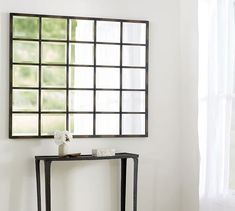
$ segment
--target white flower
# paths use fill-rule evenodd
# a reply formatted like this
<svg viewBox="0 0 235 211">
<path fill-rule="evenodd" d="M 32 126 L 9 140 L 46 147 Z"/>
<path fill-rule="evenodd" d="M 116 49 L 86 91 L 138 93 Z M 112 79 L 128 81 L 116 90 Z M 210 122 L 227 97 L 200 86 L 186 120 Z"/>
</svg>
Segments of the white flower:
<svg viewBox="0 0 235 211">
<path fill-rule="evenodd" d="M 57 145 L 61 145 L 61 144 L 65 143 L 65 139 L 66 139 L 63 131 L 55 131 L 54 134 L 54 140 Z"/>
<path fill-rule="evenodd" d="M 60 145 L 68 142 L 72 140 L 73 138 L 72 134 L 68 131 L 55 131 L 54 134 L 54 140 L 57 145 Z"/>
<path fill-rule="evenodd" d="M 64 131 L 65 141 L 67 142 L 72 141 L 73 137 L 72 133 L 71 133 L 68 131 Z"/>
</svg>

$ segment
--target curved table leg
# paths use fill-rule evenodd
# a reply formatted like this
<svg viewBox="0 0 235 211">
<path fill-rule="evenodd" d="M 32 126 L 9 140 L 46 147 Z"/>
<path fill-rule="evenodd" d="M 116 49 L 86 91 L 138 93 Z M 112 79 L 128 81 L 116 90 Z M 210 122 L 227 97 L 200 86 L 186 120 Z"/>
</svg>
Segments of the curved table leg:
<svg viewBox="0 0 235 211">
<path fill-rule="evenodd" d="M 125 211 L 126 207 L 126 173 L 127 159 L 125 158 L 126 159 L 121 159 L 121 211 Z"/>
<path fill-rule="evenodd" d="M 137 193 L 138 177 L 138 158 L 133 158 L 134 162 L 134 177 L 133 192 L 133 211 L 137 211 Z"/>
<path fill-rule="evenodd" d="M 51 211 L 51 177 L 50 179 L 51 175 L 51 161 L 46 160 L 44 161 L 45 167 L 45 197 L 46 207 L 46 211 Z"/>
<path fill-rule="evenodd" d="M 36 185 L 37 191 L 37 205 L 38 211 L 41 211 L 41 189 L 40 174 L 40 160 L 35 159 L 36 176 L 36 183 L 37 187 Z"/>
</svg>

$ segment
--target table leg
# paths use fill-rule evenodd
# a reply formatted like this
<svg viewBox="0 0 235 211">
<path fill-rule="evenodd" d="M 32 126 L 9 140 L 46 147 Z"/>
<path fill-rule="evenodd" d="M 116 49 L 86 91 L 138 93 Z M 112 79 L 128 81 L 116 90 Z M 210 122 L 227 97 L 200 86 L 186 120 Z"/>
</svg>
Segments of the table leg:
<svg viewBox="0 0 235 211">
<path fill-rule="evenodd" d="M 134 158 L 134 177 L 133 192 L 133 211 L 137 211 L 137 191 L 138 175 L 138 158 Z"/>
<path fill-rule="evenodd" d="M 51 179 L 51 161 L 46 160 L 44 161 L 45 167 L 45 197 L 46 207 L 46 211 L 51 211 L 51 181 L 50 183 Z"/>
<path fill-rule="evenodd" d="M 41 211 L 41 190 L 40 175 L 40 160 L 35 159 L 36 176 L 37 194 L 37 205 L 38 211 Z"/>
<path fill-rule="evenodd" d="M 121 159 L 121 211 L 125 211 L 126 205 L 126 173 L 127 159 L 125 158 L 126 159 Z"/>
</svg>

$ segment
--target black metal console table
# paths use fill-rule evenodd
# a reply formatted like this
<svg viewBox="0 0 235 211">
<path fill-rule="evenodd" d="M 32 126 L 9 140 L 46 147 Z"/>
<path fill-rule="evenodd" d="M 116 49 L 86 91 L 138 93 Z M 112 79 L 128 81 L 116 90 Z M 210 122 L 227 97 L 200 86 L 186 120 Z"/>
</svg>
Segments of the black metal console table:
<svg viewBox="0 0 235 211">
<path fill-rule="evenodd" d="M 75 157 L 70 157 L 48 156 L 35 156 L 36 177 L 37 187 L 37 195 L 38 211 L 41 211 L 41 193 L 40 170 L 40 161 L 44 161 L 45 175 L 45 195 L 46 211 L 51 211 L 51 163 L 54 161 L 73 161 L 96 160 L 115 160 L 120 159 L 121 161 L 121 211 L 125 211 L 126 203 L 126 179 L 127 159 L 130 159 L 129 158 L 134 160 L 134 170 L 133 193 L 133 211 L 137 211 L 137 188 L 138 166 L 138 159 L 139 155 L 137 154 L 125 153 L 117 153 L 115 156 L 99 157 L 94 156 L 90 155 L 82 155 Z"/>
</svg>

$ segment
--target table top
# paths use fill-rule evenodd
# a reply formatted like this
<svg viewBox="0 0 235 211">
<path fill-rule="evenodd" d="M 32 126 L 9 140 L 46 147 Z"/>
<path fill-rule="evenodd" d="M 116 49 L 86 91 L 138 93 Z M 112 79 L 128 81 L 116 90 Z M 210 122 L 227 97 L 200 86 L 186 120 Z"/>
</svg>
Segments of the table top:
<svg viewBox="0 0 235 211">
<path fill-rule="evenodd" d="M 99 157 L 95 156 L 88 154 L 90 155 L 81 155 L 74 157 L 63 157 L 54 155 L 48 156 L 49 155 L 43 156 L 35 156 L 36 161 L 37 160 L 52 161 L 62 161 L 85 160 L 101 160 L 118 159 L 133 158 L 137 159 L 139 156 L 138 154 L 128 153 L 117 153 L 113 156 L 101 156 Z"/>
</svg>

